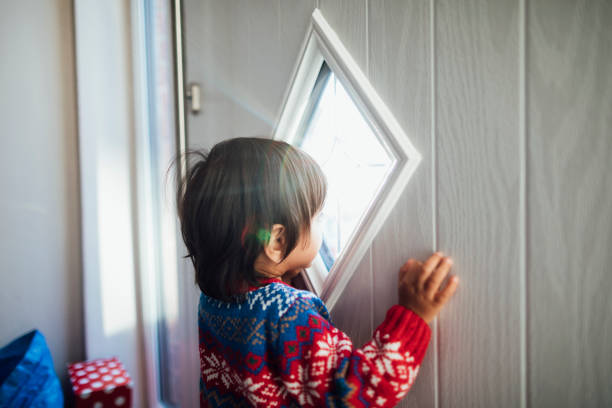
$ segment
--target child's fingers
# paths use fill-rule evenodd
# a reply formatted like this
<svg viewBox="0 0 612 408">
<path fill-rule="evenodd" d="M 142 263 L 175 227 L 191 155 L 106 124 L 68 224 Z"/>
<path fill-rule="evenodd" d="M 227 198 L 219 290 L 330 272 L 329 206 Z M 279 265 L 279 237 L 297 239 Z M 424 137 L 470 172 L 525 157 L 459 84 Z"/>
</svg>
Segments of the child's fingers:
<svg viewBox="0 0 612 408">
<path fill-rule="evenodd" d="M 414 264 L 415 260 L 412 258 L 410 258 L 400 267 L 399 272 L 399 277 L 401 278 L 405 272 L 406 271 Z"/>
<path fill-rule="evenodd" d="M 410 283 L 414 279 L 409 272 L 415 268 L 420 268 L 423 264 L 415 259 L 409 258 L 399 270 L 398 279 L 400 284 L 405 281 L 406 283 Z"/>
<path fill-rule="evenodd" d="M 452 296 L 455 292 L 458 286 L 459 282 L 459 278 L 454 274 L 449 280 L 446 286 L 443 290 L 439 291 L 435 297 L 434 300 L 440 304 L 445 304 Z"/>
<path fill-rule="evenodd" d="M 399 281 L 401 281 L 407 272 L 413 265 L 415 261 L 414 259 L 410 258 L 399 268 L 398 273 L 398 277 Z"/>
<path fill-rule="evenodd" d="M 424 263 L 423 268 L 418 280 L 418 285 L 419 289 L 424 288 L 425 283 L 428 279 L 430 275 L 438 265 L 443 256 L 442 252 L 436 252 Z"/>
<path fill-rule="evenodd" d="M 424 288 L 428 298 L 432 299 L 435 294 L 439 289 L 442 282 L 447 275 L 452 265 L 452 261 L 448 258 L 443 258 L 442 262 L 439 265 L 431 274 L 429 278 L 425 283 Z"/>
</svg>

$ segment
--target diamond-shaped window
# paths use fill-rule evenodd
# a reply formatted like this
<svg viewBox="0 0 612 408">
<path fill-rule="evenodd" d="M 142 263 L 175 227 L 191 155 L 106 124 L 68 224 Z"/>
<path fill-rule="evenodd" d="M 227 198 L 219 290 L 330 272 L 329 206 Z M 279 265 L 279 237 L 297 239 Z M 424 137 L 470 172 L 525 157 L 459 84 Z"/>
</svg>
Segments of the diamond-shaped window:
<svg viewBox="0 0 612 408">
<path fill-rule="evenodd" d="M 319 163 L 328 179 L 328 194 L 324 209 L 323 241 L 319 254 L 307 272 L 307 283 L 327 304 L 331 309 L 420 161 L 420 155 L 413 147 L 397 122 L 319 11 L 315 8 L 307 38 L 286 97 L 275 133 L 275 138 L 286 140 L 310 154 Z"/>
<path fill-rule="evenodd" d="M 300 127 L 293 143 L 311 155 L 322 168 L 328 179 L 328 194 L 323 212 L 324 216 L 323 241 L 319 254 L 324 267 L 320 267 L 318 271 L 327 276 L 342 249 L 346 246 L 360 219 L 366 212 L 379 187 L 392 166 L 394 159 L 381 144 L 376 135 L 336 76 L 324 61 L 318 76 Z"/>
</svg>

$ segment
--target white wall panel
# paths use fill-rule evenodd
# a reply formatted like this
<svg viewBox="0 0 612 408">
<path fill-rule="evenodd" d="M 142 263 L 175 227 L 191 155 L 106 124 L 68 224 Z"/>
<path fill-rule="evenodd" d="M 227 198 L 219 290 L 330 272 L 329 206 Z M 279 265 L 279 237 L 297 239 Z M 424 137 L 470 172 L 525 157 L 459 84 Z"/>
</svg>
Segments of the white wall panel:
<svg viewBox="0 0 612 408">
<path fill-rule="evenodd" d="M 0 120 L 1 125 L 0 152 L 0 347 L 35 328 L 42 332 L 52 355 L 56 373 L 67 391 L 70 387 L 65 363 L 85 358 L 82 281 L 78 144 L 73 12 L 72 2 L 68 0 L 40 1 L 0 2 L 0 53 L 2 60 L 0 71 Z"/>
<path fill-rule="evenodd" d="M 190 148 L 205 147 L 209 148 L 217 142 L 228 138 L 242 136 L 270 136 L 304 38 L 315 1 L 290 0 L 226 1 L 190 1 L 185 1 L 186 72 L 186 82 L 195 81 L 203 84 L 203 111 L 198 115 L 188 115 L 188 135 Z"/>
<path fill-rule="evenodd" d="M 231 86 L 233 80 L 232 76 L 233 64 L 231 52 L 230 34 L 233 27 L 229 20 L 231 1 L 204 0 L 184 0 L 183 5 L 183 25 L 185 60 L 185 86 L 192 82 L 197 82 L 201 85 L 202 105 L 202 111 L 196 115 L 189 113 L 189 103 L 185 108 L 187 113 L 186 126 L 188 145 L 189 149 L 209 148 L 216 143 L 233 135 L 231 116 L 234 102 L 232 98 L 233 92 Z"/>
<path fill-rule="evenodd" d="M 388 1 L 376 0 L 369 3 L 368 21 L 369 37 L 369 79 L 383 100 L 391 110 L 410 140 L 422 156 L 422 161 L 372 245 L 373 301 L 374 328 L 382 321 L 389 307 L 397 302 L 397 276 L 399 268 L 408 258 L 425 259 L 435 250 L 435 222 L 433 210 L 432 165 L 432 114 L 431 93 L 432 87 L 431 64 L 431 2 L 421 1 Z M 429 325 L 432 330 L 430 344 L 416 381 L 411 390 L 398 406 L 403 407 L 430 407 L 435 402 L 436 372 L 436 320 Z"/>
<path fill-rule="evenodd" d="M 527 45 L 527 96 L 528 118 L 527 124 L 528 212 L 528 277 L 529 405 L 535 407 L 612 407 L 612 247 L 612 75 L 612 3 L 608 1 L 531 1 L 528 8 Z"/>
<path fill-rule="evenodd" d="M 519 144 L 518 5 L 516 1 L 441 1 L 435 1 L 435 37 L 436 181 L 437 233 L 438 247 L 452 257 L 455 263 L 453 268 L 461 280 L 457 293 L 440 315 L 439 393 L 440 407 L 518 407 L 520 402 L 521 323 L 520 318 L 520 279 L 519 246 L 523 242 L 519 232 Z"/>
<path fill-rule="evenodd" d="M 367 37 L 367 1 L 359 0 L 318 0 L 318 7 L 327 21 L 337 34 L 353 58 L 367 76 Z"/>
</svg>

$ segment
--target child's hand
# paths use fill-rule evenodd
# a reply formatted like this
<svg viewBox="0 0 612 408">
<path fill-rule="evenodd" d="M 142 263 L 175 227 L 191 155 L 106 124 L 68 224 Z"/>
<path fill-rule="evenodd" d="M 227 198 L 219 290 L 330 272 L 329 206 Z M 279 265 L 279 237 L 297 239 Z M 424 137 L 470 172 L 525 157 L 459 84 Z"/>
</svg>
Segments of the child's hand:
<svg viewBox="0 0 612 408">
<path fill-rule="evenodd" d="M 451 268 L 452 262 L 449 257 L 444 257 L 441 252 L 434 253 L 424 264 L 411 258 L 400 268 L 398 289 L 399 299 L 399 304 L 411 309 L 429 324 L 439 312 L 444 304 L 451 298 L 457 288 L 459 279 L 456 275 L 451 277 L 448 283 L 444 289 L 439 291 L 440 286 L 442 282 Z"/>
</svg>

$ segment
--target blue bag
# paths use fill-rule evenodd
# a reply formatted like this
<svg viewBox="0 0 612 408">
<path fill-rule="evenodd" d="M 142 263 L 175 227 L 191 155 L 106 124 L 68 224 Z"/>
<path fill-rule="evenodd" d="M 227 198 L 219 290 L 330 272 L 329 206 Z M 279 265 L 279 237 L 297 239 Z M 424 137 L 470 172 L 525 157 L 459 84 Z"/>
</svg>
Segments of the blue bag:
<svg viewBox="0 0 612 408">
<path fill-rule="evenodd" d="M 50 407 L 59 408 L 63 407 L 63 395 L 60 383 L 55 373 L 52 358 L 44 337 L 40 331 L 33 330 L 8 344 L 0 350 L 0 407 Z"/>
</svg>

